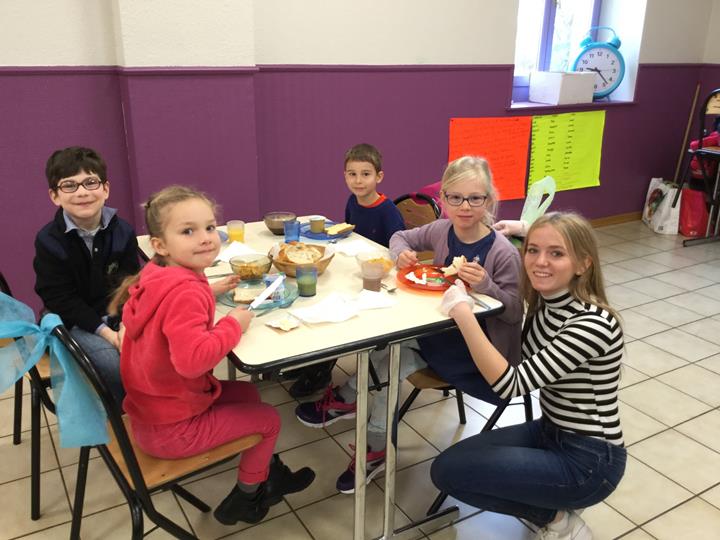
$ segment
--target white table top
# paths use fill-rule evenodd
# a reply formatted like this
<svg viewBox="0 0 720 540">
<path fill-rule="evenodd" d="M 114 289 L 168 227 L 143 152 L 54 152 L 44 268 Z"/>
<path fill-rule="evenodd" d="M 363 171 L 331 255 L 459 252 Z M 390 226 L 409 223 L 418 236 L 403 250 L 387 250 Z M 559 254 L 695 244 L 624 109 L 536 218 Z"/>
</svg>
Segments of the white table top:
<svg viewBox="0 0 720 540">
<path fill-rule="evenodd" d="M 399 286 L 394 293 L 381 292 L 398 301 L 393 307 L 360 311 L 357 316 L 340 323 L 301 324 L 297 329 L 285 332 L 266 326 L 266 322 L 282 316 L 287 309 L 277 309 L 260 318 L 255 318 L 233 351 L 239 362 L 239 367 L 247 372 L 279 368 L 338 356 L 440 331 L 455 326 L 454 322 L 441 314 L 438 309 L 441 296 L 437 293 L 413 290 Z M 312 297 L 299 297 L 288 309 L 311 306 L 335 291 L 353 296 L 362 291 L 362 280 L 359 266 L 354 258 L 337 252 L 325 272 L 318 278 L 317 295 Z M 244 243 L 260 253 L 267 253 L 274 244 L 283 241 L 283 237 L 273 235 L 262 222 L 246 223 Z M 487 314 L 499 313 L 503 308 L 501 302 L 481 294 L 480 299 L 493 309 Z M 207 271 L 209 277 L 230 272 L 229 264 L 223 263 Z M 353 232 L 347 240 L 362 240 L 377 249 L 386 249 Z M 148 254 L 152 253 L 147 236 L 137 238 L 141 248 Z M 231 308 L 218 302 L 216 314 L 218 318 L 224 316 Z M 394 268 L 384 282 L 395 283 Z M 300 238 L 307 243 L 323 244 L 326 242 Z M 475 307 L 477 313 L 489 310 Z"/>
</svg>

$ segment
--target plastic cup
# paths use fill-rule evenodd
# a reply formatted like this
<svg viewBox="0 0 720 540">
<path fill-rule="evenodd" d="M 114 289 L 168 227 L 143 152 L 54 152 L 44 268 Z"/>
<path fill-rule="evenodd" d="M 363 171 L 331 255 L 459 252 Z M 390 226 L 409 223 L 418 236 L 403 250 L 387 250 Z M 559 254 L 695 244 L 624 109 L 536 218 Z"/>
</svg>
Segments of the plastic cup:
<svg viewBox="0 0 720 540">
<path fill-rule="evenodd" d="M 367 290 L 378 292 L 381 290 L 381 282 L 385 272 L 385 268 L 383 264 L 378 262 L 366 262 L 368 261 L 362 263 L 361 268 L 361 272 L 363 280 L 363 288 Z"/>
<path fill-rule="evenodd" d="M 286 243 L 299 241 L 300 233 L 300 222 L 296 220 L 291 220 L 283 222 L 285 241 Z"/>
<path fill-rule="evenodd" d="M 312 216 L 309 218 L 310 228 L 311 232 L 316 233 L 323 233 L 325 229 L 325 218 L 322 216 Z"/>
<path fill-rule="evenodd" d="M 244 221 L 238 220 L 232 220 L 227 222 L 227 228 L 228 238 L 230 242 L 235 241 L 240 242 L 244 242 L 244 233 L 245 225 Z"/>
<path fill-rule="evenodd" d="M 296 269 L 296 279 L 298 287 L 298 292 L 300 296 L 307 297 L 314 296 L 316 293 L 317 280 L 318 276 L 317 267 L 313 266 L 298 266 Z"/>
</svg>

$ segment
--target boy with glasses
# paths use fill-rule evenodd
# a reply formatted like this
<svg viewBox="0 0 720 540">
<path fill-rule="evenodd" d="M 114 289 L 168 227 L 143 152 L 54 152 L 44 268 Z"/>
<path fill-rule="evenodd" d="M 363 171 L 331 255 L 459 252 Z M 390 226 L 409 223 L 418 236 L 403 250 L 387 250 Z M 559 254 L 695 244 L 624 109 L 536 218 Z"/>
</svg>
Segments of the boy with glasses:
<svg viewBox="0 0 720 540">
<path fill-rule="evenodd" d="M 36 277 L 35 289 L 48 311 L 58 314 L 91 359 L 121 405 L 124 394 L 119 373 L 119 317 L 107 317 L 107 305 L 114 291 L 125 277 L 139 272 L 136 235 L 131 225 L 116 215 L 116 210 L 105 206 L 110 187 L 106 172 L 106 164 L 97 152 L 88 148 L 70 147 L 54 152 L 47 161 L 46 170 L 50 199 L 58 208 L 53 220 L 42 228 L 36 236 L 34 266 Z"/>
</svg>

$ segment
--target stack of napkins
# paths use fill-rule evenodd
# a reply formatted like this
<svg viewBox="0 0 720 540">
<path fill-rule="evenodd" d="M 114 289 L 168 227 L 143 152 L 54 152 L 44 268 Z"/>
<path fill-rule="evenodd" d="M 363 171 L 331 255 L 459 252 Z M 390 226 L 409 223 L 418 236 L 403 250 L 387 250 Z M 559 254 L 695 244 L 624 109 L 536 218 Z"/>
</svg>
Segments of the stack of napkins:
<svg viewBox="0 0 720 540">
<path fill-rule="evenodd" d="M 228 262 L 233 257 L 240 255 L 250 254 L 254 254 L 257 252 L 241 242 L 233 241 L 227 246 L 222 249 L 219 254 L 218 259 L 224 262 Z"/>
<path fill-rule="evenodd" d="M 316 304 L 303 308 L 292 309 L 291 314 L 306 323 L 342 322 L 356 316 L 361 310 L 391 307 L 396 304 L 396 300 L 378 292 L 363 290 L 355 299 L 339 293 L 333 293 Z"/>
<path fill-rule="evenodd" d="M 356 239 L 354 240 L 347 240 L 337 243 L 336 247 L 336 251 L 345 255 L 353 257 L 360 253 L 374 251 L 378 250 L 362 240 Z"/>
</svg>

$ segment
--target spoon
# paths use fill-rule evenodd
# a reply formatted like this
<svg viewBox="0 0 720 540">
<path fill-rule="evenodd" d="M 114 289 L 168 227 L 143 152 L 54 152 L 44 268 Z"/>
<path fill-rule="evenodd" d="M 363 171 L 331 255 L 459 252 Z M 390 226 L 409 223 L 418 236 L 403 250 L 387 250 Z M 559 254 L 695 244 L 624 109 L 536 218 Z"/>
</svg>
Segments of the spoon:
<svg viewBox="0 0 720 540">
<path fill-rule="evenodd" d="M 381 282 L 381 287 L 387 290 L 388 293 L 393 293 L 396 291 L 397 287 L 394 285 L 389 285 L 383 282 Z"/>
</svg>

